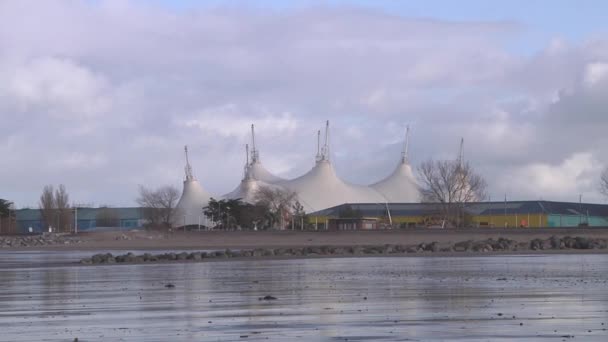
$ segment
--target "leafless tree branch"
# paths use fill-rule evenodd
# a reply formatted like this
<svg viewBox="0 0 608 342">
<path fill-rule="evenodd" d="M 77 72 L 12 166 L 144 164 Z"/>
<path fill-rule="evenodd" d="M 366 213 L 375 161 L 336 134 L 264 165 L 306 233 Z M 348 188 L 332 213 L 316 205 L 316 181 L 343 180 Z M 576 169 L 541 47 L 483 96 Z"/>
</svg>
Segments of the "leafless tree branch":
<svg viewBox="0 0 608 342">
<path fill-rule="evenodd" d="M 482 200 L 486 197 L 485 190 L 487 185 L 483 177 L 475 172 L 468 162 L 462 165 L 458 161 L 448 160 L 437 161 L 429 160 L 422 163 L 418 168 L 419 179 L 421 187 L 422 201 L 429 203 L 438 203 L 443 215 L 445 219 L 452 222 L 457 225 L 462 225 L 462 209 L 464 203 Z"/>
<path fill-rule="evenodd" d="M 167 228 L 171 227 L 174 217 L 176 217 L 177 213 L 176 205 L 180 195 L 179 191 L 173 186 L 162 186 L 156 189 L 150 189 L 140 185 L 139 188 L 139 196 L 135 201 L 143 208 L 145 218 L 151 226 L 157 226 L 161 225 Z"/>
</svg>

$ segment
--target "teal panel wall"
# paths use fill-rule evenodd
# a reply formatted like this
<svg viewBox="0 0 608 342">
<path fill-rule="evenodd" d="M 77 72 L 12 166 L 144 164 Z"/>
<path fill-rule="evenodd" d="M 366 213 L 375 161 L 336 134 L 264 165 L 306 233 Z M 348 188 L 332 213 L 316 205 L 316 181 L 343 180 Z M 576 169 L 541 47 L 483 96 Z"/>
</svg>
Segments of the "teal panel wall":
<svg viewBox="0 0 608 342">
<path fill-rule="evenodd" d="M 574 227 L 579 226 L 579 223 L 587 223 L 588 221 L 589 226 L 608 226 L 608 218 L 606 217 L 591 216 L 587 217 L 586 215 L 561 215 L 549 214 L 547 219 L 548 227 L 558 227 L 562 226 L 567 227 Z"/>
</svg>

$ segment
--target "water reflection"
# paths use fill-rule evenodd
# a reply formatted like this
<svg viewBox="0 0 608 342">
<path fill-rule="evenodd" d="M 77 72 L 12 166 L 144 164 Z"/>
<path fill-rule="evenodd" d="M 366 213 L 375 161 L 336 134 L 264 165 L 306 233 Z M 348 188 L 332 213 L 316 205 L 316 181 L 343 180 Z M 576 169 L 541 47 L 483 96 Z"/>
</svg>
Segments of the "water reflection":
<svg viewBox="0 0 608 342">
<path fill-rule="evenodd" d="M 348 258 L 292 260 L 264 260 L 171 264 L 96 266 L 49 266 L 80 259 L 83 253 L 21 252 L 16 254 L 1 252 L 0 257 L 0 340 L 68 340 L 78 337 L 80 341 L 109 340 L 139 341 L 194 340 L 336 340 L 533 340 L 560 339 L 567 335 L 598 341 L 606 341 L 608 318 L 608 255 L 470 257 L 460 258 Z M 258 300 L 268 294 L 278 297 L 276 301 Z M 176 288 L 165 288 L 170 281 Z"/>
</svg>

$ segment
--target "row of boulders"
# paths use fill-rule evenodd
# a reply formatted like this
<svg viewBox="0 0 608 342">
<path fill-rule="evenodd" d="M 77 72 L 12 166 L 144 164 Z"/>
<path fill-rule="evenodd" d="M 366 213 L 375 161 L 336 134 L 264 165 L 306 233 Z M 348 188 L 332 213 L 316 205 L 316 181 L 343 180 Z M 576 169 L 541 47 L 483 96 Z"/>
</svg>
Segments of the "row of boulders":
<svg viewBox="0 0 608 342">
<path fill-rule="evenodd" d="M 340 256 L 406 254 L 412 253 L 437 252 L 493 252 L 570 249 L 608 249 L 608 241 L 604 239 L 596 239 L 580 237 L 568 237 L 560 238 L 554 236 L 548 239 L 535 239 L 528 242 L 519 242 L 504 238 L 480 240 L 470 240 L 442 246 L 437 242 L 407 245 L 355 246 L 316 246 L 289 248 L 262 248 L 238 250 L 223 250 L 207 252 L 202 251 L 192 252 L 152 254 L 148 253 L 137 255 L 130 253 L 115 256 L 110 253 L 96 254 L 89 258 L 81 259 L 81 264 L 101 264 L 179 261 L 200 261 L 204 259 L 258 257 Z"/>
<path fill-rule="evenodd" d="M 30 247 L 38 246 L 67 245 L 76 244 L 82 242 L 81 240 L 76 237 L 64 234 L 56 233 L 45 233 L 40 235 L 11 236 L 0 236 L 0 248 Z"/>
<path fill-rule="evenodd" d="M 547 239 L 536 238 L 528 242 L 518 242 L 510 239 L 500 238 L 496 240 L 490 239 L 479 241 L 470 240 L 456 243 L 451 248 L 452 251 L 459 252 L 467 251 L 474 252 L 509 251 L 544 250 L 577 249 L 604 249 L 608 248 L 608 240 L 597 238 L 573 237 L 567 236 L 562 238 L 553 236 Z"/>
</svg>

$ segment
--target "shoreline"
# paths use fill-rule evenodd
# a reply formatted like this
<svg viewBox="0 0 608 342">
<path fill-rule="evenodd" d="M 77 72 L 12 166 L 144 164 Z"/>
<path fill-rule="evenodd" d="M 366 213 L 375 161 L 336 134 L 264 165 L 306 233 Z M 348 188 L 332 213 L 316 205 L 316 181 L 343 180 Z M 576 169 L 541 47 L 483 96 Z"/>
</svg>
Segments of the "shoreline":
<svg viewBox="0 0 608 342">
<path fill-rule="evenodd" d="M 326 245 L 347 247 L 391 244 L 396 245 L 409 245 L 436 242 L 443 246 L 469 240 L 479 240 L 504 238 L 520 242 L 526 242 L 536 239 L 547 239 L 553 236 L 561 238 L 568 236 L 579 236 L 591 239 L 608 239 L 608 228 L 548 228 L 544 229 L 518 228 L 483 228 L 481 229 L 417 229 L 366 231 L 206 231 L 174 232 L 170 233 L 157 231 L 127 231 L 68 234 L 50 244 L 7 246 L 0 246 L 0 251 L 19 251 L 42 250 L 56 251 L 91 250 L 197 250 L 222 249 L 289 248 L 313 247 Z M 10 237 L 0 235 L 1 239 Z"/>
<path fill-rule="evenodd" d="M 492 258 L 507 257 L 533 257 L 556 256 L 569 256 L 574 257 L 579 256 L 600 255 L 604 255 L 608 254 L 608 250 L 603 249 L 601 250 L 573 250 L 505 251 L 483 252 L 431 252 L 396 254 L 375 254 L 341 255 L 277 256 L 243 257 L 217 258 L 208 258 L 201 260 L 178 260 L 170 261 L 166 260 L 153 262 L 106 263 L 93 263 L 87 264 L 77 260 L 70 262 L 54 262 L 42 264 L 0 266 L 1 270 L 22 269 L 30 269 L 68 267 L 97 267 L 118 266 L 175 265 L 209 263 L 236 262 L 248 261 L 254 262 L 321 259 L 376 258 L 465 258 L 488 257 Z M 41 250 L 30 250 L 30 252 L 37 252 Z M 103 252 L 113 252 L 108 249 Z"/>
<path fill-rule="evenodd" d="M 80 264 L 110 264 L 125 263 L 129 264 L 140 263 L 151 263 L 179 261 L 202 261 L 210 259 L 251 258 L 255 259 L 263 257 L 338 257 L 381 256 L 399 256 L 432 254 L 437 255 L 442 252 L 453 254 L 465 253 L 472 254 L 487 254 L 491 252 L 519 252 L 523 253 L 552 251 L 564 254 L 575 250 L 590 251 L 604 250 L 604 255 L 608 250 L 608 239 L 600 238 L 590 238 L 578 236 L 572 237 L 568 236 L 560 237 L 554 235 L 546 239 L 537 238 L 527 241 L 518 241 L 501 237 L 497 239 L 491 238 L 480 240 L 471 239 L 452 243 L 442 243 L 435 241 L 416 244 L 350 245 L 330 245 L 299 247 L 268 248 L 211 250 L 190 252 L 186 251 L 155 254 L 148 252 L 137 255 L 131 252 L 120 255 L 114 255 L 110 253 L 99 253 L 80 260 Z"/>
</svg>

